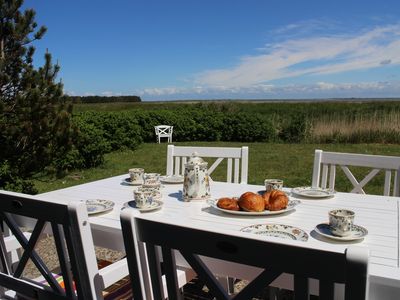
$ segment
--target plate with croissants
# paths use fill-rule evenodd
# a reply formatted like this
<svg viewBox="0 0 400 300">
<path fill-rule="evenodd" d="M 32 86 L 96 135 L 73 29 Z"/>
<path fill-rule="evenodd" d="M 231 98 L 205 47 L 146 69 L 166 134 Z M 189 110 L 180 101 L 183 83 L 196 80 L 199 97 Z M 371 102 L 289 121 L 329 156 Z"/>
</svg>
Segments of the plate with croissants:
<svg viewBox="0 0 400 300">
<path fill-rule="evenodd" d="M 234 197 L 230 198 L 228 197 L 224 197 L 217 199 L 209 200 L 209 204 L 216 209 L 227 213 L 241 215 L 271 215 L 284 213 L 295 209 L 295 207 L 301 202 L 298 200 L 290 200 L 285 192 L 278 190 L 272 190 L 261 195 L 257 193 L 250 192 L 246 192 L 238 198 Z"/>
</svg>

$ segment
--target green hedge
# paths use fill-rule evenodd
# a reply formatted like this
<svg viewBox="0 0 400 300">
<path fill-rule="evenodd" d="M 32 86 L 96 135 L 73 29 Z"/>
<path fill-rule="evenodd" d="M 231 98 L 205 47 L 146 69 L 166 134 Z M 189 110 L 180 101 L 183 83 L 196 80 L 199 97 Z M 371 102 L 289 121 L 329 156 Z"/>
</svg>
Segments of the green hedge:
<svg viewBox="0 0 400 300">
<path fill-rule="evenodd" d="M 269 116 L 263 114 L 215 109 L 211 106 L 195 106 L 190 108 L 185 107 L 174 110 L 142 110 L 118 112 L 83 112 L 75 114 L 73 118 L 77 131 L 72 149 L 68 154 L 55 160 L 56 169 L 66 170 L 76 168 L 85 168 L 97 166 L 103 162 L 103 157 L 105 153 L 122 149 L 135 149 L 141 142 L 155 142 L 154 126 L 164 124 L 174 126 L 173 141 L 217 141 L 260 142 L 284 141 L 293 142 L 294 136 L 299 134 L 299 127 L 301 131 L 300 139 L 307 137 L 306 127 L 301 125 L 302 120 L 295 120 L 294 126 L 278 126 L 272 122 Z M 290 124 L 290 120 L 285 122 Z"/>
<path fill-rule="evenodd" d="M 186 108 L 172 111 L 165 110 L 149 111 L 138 111 L 130 112 L 137 117 L 143 133 L 142 137 L 143 141 L 148 142 L 155 141 L 154 125 L 166 124 L 174 126 L 173 141 L 240 141 L 244 142 L 263 141 L 272 141 L 277 139 L 277 130 L 273 125 L 269 118 L 260 114 L 252 114 L 239 112 L 227 113 L 215 110 L 194 108 L 190 109 Z"/>
</svg>

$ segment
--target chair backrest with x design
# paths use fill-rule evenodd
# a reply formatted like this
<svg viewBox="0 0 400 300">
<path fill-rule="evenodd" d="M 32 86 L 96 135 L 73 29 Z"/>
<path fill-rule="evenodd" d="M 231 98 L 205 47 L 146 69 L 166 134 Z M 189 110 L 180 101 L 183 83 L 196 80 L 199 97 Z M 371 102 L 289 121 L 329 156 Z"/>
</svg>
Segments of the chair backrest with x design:
<svg viewBox="0 0 400 300">
<path fill-rule="evenodd" d="M 193 146 L 189 147 L 185 146 L 180 146 L 168 145 L 167 158 L 167 175 L 183 175 L 186 163 L 190 157 L 194 153 L 203 158 L 216 158 L 212 165 L 208 167 L 208 173 L 210 176 L 220 163 L 225 159 L 227 160 L 227 172 L 226 181 L 229 182 L 246 184 L 248 179 L 248 146 L 238 147 L 201 147 Z"/>
<path fill-rule="evenodd" d="M 344 253 L 333 252 L 312 248 L 304 248 L 299 245 L 290 245 L 290 243 L 276 243 L 255 235 L 247 235 L 243 233 L 234 236 L 170 224 L 163 223 L 157 220 L 146 220 L 132 215 L 131 221 L 136 231 L 135 241 L 145 243 L 152 290 L 156 300 L 166 297 L 163 293 L 160 263 L 160 253 L 162 253 L 163 266 L 168 290 L 168 299 L 183 299 L 176 281 L 176 264 L 174 251 L 179 251 L 205 284 L 216 299 L 251 299 L 260 292 L 281 274 L 286 273 L 294 275 L 294 299 L 309 299 L 308 277 L 319 280 L 319 293 L 320 299 L 333 299 L 334 287 L 335 282 L 345 284 L 345 299 L 365 299 L 368 291 L 368 264 L 369 252 L 367 248 L 354 246 L 347 248 Z M 231 262 L 262 268 L 262 272 L 233 298 L 224 289 L 204 262 L 200 256 L 216 258 Z M 162 251 L 157 251 L 160 246 Z"/>
<path fill-rule="evenodd" d="M 161 138 L 164 137 L 168 139 L 168 143 L 172 143 L 173 126 L 167 125 L 159 125 L 154 127 L 157 141 L 159 143 L 161 142 Z"/>
<path fill-rule="evenodd" d="M 336 167 L 340 167 L 353 186 L 352 193 L 358 193 L 365 194 L 364 186 L 381 171 L 385 174 L 383 191 L 383 195 L 390 196 L 388 195 L 399 196 L 400 194 L 400 157 L 390 156 L 371 155 L 344 153 L 332 152 L 327 152 L 320 150 L 315 150 L 312 184 L 313 187 L 318 187 L 335 189 Z M 349 166 L 360 167 L 364 167 L 372 169 L 361 181 L 357 180 L 349 168 Z"/>
<path fill-rule="evenodd" d="M 102 299 L 102 283 L 99 279 L 97 264 L 85 202 L 77 202 L 68 204 L 55 203 L 43 200 L 33 196 L 10 192 L 0 191 L 0 218 L 7 226 L 23 249 L 23 253 L 16 265 L 11 263 L 8 253 L 7 245 L 3 231 L 0 231 L 0 299 L 6 296 L 11 297 L 29 299 Z M 58 275 L 62 276 L 64 287 L 58 283 L 53 273 L 46 264 L 44 259 L 36 252 L 35 247 L 42 233 L 50 230 L 54 236 L 54 244 L 57 251 L 60 269 Z M 28 217 L 37 220 L 29 239 L 26 238 L 19 225 L 16 216 Z M 41 275 L 41 281 L 36 281 L 31 278 L 26 278 L 23 272 L 29 259 L 31 260 Z"/>
</svg>

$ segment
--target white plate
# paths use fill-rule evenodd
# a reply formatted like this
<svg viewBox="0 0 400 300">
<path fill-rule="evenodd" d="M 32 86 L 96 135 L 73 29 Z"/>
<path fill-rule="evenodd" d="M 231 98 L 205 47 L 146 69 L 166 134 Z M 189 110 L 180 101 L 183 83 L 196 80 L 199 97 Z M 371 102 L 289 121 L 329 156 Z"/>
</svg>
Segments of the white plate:
<svg viewBox="0 0 400 300">
<path fill-rule="evenodd" d="M 303 230 L 299 228 L 288 225 L 280 224 L 256 224 L 254 225 L 248 226 L 241 229 L 242 232 L 247 232 L 255 234 L 277 237 L 285 239 L 295 240 L 307 242 L 308 238 L 308 234 Z"/>
<path fill-rule="evenodd" d="M 334 235 L 331 231 L 330 228 L 329 224 L 325 223 L 321 223 L 316 226 L 315 229 L 316 232 L 321 235 L 328 238 L 340 241 L 350 241 L 362 239 L 368 234 L 368 231 L 364 227 L 357 225 L 354 224 L 353 227 L 351 234 L 343 237 Z"/>
<path fill-rule="evenodd" d="M 297 205 L 301 203 L 299 200 L 289 200 L 288 204 L 286 209 L 284 209 L 277 211 L 272 211 L 266 210 L 259 212 L 238 211 L 222 209 L 217 206 L 217 199 L 211 199 L 209 200 L 208 201 L 208 205 L 209 204 L 214 208 L 225 213 L 240 215 L 252 216 L 257 215 L 271 215 L 280 214 L 294 210 Z"/>
<path fill-rule="evenodd" d="M 86 203 L 88 215 L 90 215 L 105 212 L 113 209 L 114 205 L 114 202 L 109 200 L 95 199 L 89 199 L 85 201 L 87 202 Z"/>
<path fill-rule="evenodd" d="M 162 183 L 171 184 L 179 184 L 184 182 L 184 177 L 180 175 L 171 175 L 167 176 L 162 176 L 161 175 L 160 180 Z"/>
<path fill-rule="evenodd" d="M 326 189 L 315 187 L 296 187 L 291 190 L 291 193 L 304 197 L 311 198 L 323 198 L 332 197 L 335 195 L 335 191 L 334 191 L 330 189 Z"/>
<path fill-rule="evenodd" d="M 152 204 L 149 206 L 144 207 L 140 208 L 136 207 L 136 202 L 133 200 L 126 203 L 126 205 L 130 207 L 134 208 L 142 212 L 152 211 L 158 209 L 162 207 L 163 203 L 162 201 L 157 200 L 153 200 Z"/>
<path fill-rule="evenodd" d="M 143 184 L 144 183 L 133 183 L 129 177 L 127 178 L 126 178 L 121 182 L 124 184 L 135 186 L 139 186 Z"/>
</svg>

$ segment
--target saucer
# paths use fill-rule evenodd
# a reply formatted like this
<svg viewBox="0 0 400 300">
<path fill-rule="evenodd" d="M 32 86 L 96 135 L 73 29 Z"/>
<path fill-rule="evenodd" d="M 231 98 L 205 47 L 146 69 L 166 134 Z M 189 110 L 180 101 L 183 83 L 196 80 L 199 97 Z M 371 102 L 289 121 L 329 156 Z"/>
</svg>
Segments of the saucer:
<svg viewBox="0 0 400 300">
<path fill-rule="evenodd" d="M 184 182 L 184 177 L 181 175 L 165 175 L 167 176 L 162 176 L 161 175 L 160 180 L 162 183 L 171 184 L 179 184 Z"/>
<path fill-rule="evenodd" d="M 361 226 L 353 224 L 352 230 L 349 236 L 337 236 L 335 235 L 331 232 L 329 224 L 325 223 L 320 223 L 322 224 L 318 224 L 315 228 L 315 231 L 319 234 L 323 236 L 334 240 L 343 241 L 350 241 L 362 239 L 368 234 L 368 230 Z"/>
<path fill-rule="evenodd" d="M 153 200 L 153 201 L 150 206 L 142 207 L 140 208 L 136 206 L 136 202 L 137 201 L 133 200 L 126 203 L 126 205 L 130 207 L 134 208 L 142 212 L 152 211 L 158 209 L 162 207 L 163 203 L 162 201 L 157 200 Z"/>
<path fill-rule="evenodd" d="M 124 184 L 126 184 L 134 186 L 139 186 L 143 184 L 143 182 L 139 183 L 135 182 L 132 182 L 130 178 L 125 178 L 123 181 Z"/>
<path fill-rule="evenodd" d="M 268 236 L 277 237 L 285 239 L 302 241 L 306 242 L 308 239 L 308 234 L 303 230 L 299 228 L 288 225 L 280 224 L 255 224 L 255 225 L 244 227 L 239 231 L 246 232 Z"/>
<path fill-rule="evenodd" d="M 85 201 L 87 209 L 88 215 L 96 214 L 112 210 L 114 206 L 114 202 L 110 200 L 96 199 L 89 199 Z"/>
<path fill-rule="evenodd" d="M 301 196 L 302 197 L 319 199 L 317 198 L 329 198 L 334 196 L 335 195 L 335 191 L 330 189 L 326 189 L 317 187 L 296 187 L 291 190 L 291 193 L 295 195 Z"/>
</svg>

